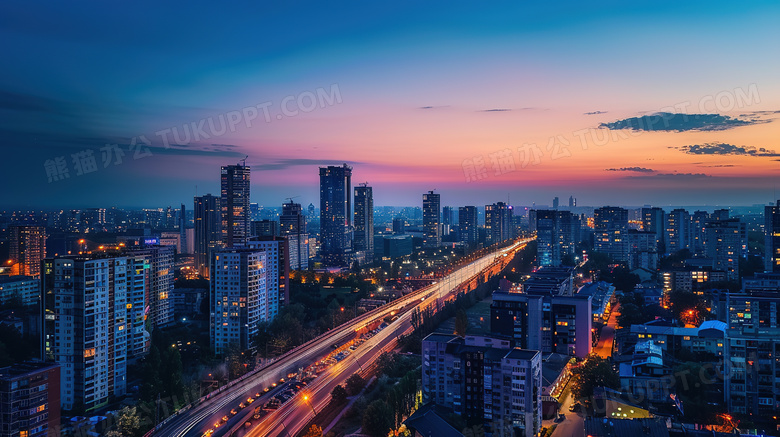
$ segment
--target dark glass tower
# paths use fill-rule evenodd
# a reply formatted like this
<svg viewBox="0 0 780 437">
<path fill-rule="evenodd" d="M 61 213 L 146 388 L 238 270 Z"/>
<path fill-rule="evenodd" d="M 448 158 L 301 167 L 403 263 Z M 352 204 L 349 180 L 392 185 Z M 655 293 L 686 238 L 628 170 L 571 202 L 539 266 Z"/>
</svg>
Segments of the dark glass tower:
<svg viewBox="0 0 780 437">
<path fill-rule="evenodd" d="M 373 259 L 374 252 L 373 229 L 373 198 L 372 187 L 368 186 L 366 182 L 356 187 L 354 191 L 355 206 L 354 211 L 354 220 L 355 228 L 354 247 L 355 251 L 364 251 L 366 254 L 366 261 Z"/>
<path fill-rule="evenodd" d="M 320 223 L 321 257 L 324 267 L 332 267 L 345 266 L 349 264 L 352 247 L 352 235 L 353 231 L 352 214 L 352 199 L 351 182 L 352 168 L 345 164 L 341 166 L 330 166 L 319 169 L 320 177 Z"/>
<path fill-rule="evenodd" d="M 210 194 L 194 198 L 194 238 L 195 266 L 201 276 L 209 278 L 209 255 L 210 251 L 217 247 L 221 246 L 222 239 L 220 227 L 220 209 L 219 207 L 220 199 Z"/>
</svg>

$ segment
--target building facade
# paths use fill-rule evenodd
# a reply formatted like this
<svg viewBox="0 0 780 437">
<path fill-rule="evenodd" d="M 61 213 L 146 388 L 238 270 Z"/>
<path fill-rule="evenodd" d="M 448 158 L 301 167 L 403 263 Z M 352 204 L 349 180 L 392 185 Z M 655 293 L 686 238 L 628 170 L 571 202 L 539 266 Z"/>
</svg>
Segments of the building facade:
<svg viewBox="0 0 780 437">
<path fill-rule="evenodd" d="M 44 226 L 28 225 L 14 225 L 9 227 L 9 253 L 11 264 L 11 275 L 17 275 L 30 276 L 39 278 L 41 273 L 41 262 L 46 256 L 46 234 Z"/>
<path fill-rule="evenodd" d="M 477 243 L 478 239 L 478 214 L 476 206 L 465 206 L 463 207 L 459 207 L 458 213 L 459 219 L 458 223 L 459 237 L 459 241 L 468 245 L 473 245 Z"/>
<path fill-rule="evenodd" d="M 60 423 L 60 366 L 54 363 L 34 362 L 27 362 L 0 369 L 0 437 L 57 437 L 61 436 Z"/>
<path fill-rule="evenodd" d="M 258 323 L 267 319 L 269 300 L 266 287 L 266 252 L 262 250 L 233 248 L 212 252 L 210 289 L 211 309 L 210 337 L 214 353 L 220 355 L 233 346 L 243 350 L 252 348 L 252 341 L 258 331 Z"/>
<path fill-rule="evenodd" d="M 209 271 L 208 263 L 210 258 L 210 251 L 222 246 L 221 219 L 220 198 L 207 194 L 203 196 L 196 196 L 194 199 L 194 236 L 195 266 L 199 274 L 208 279 Z"/>
</svg>

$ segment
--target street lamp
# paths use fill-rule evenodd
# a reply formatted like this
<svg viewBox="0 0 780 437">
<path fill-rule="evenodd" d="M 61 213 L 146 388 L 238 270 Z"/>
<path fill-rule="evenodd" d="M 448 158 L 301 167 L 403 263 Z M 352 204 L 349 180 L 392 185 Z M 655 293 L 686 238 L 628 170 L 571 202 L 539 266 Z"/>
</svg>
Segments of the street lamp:
<svg viewBox="0 0 780 437">
<path fill-rule="evenodd" d="M 308 395 L 304 395 L 303 398 L 304 402 L 308 404 L 311 408 L 315 416 L 317 415 L 316 411 L 313 406 L 313 404 L 309 402 L 309 397 Z"/>
</svg>

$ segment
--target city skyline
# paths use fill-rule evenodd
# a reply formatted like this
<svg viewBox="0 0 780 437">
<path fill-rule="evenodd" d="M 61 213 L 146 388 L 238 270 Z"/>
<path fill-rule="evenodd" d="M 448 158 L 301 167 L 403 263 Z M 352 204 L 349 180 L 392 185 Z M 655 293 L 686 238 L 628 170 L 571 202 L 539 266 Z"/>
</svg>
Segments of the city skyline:
<svg viewBox="0 0 780 437">
<path fill-rule="evenodd" d="M 294 15 L 307 30 L 290 31 L 282 18 L 294 13 L 284 5 L 273 11 L 256 4 L 239 14 L 192 6 L 184 17 L 176 5 L 159 6 L 159 15 L 131 9 L 119 16 L 96 7 L 88 11 L 65 7 L 33 12 L 6 4 L 2 16 L 19 18 L 2 26 L 2 46 L 13 69 L 0 73 L 1 108 L 6 157 L 20 164 L 4 173 L 3 182 L 17 187 L 5 199 L 13 207 L 84 205 L 112 202 L 121 207 L 179 203 L 193 196 L 217 191 L 210 172 L 215 166 L 233 164 L 248 155 L 256 203 L 280 204 L 285 197 L 300 196 L 308 203 L 317 197 L 316 167 L 349 163 L 376 187 L 375 205 L 412 205 L 420 193 L 434 188 L 458 204 L 483 204 L 482 199 L 515 199 L 514 204 L 528 204 L 557 196 L 575 195 L 582 204 L 630 203 L 649 204 L 754 204 L 772 201 L 778 182 L 777 112 L 780 108 L 780 89 L 771 72 L 779 70 L 777 57 L 767 55 L 777 37 L 778 4 L 761 2 L 748 5 L 659 4 L 626 6 L 569 4 L 562 10 L 550 5 L 496 5 L 474 11 L 462 3 L 443 8 L 430 5 L 413 10 L 401 6 L 355 5 L 347 12 L 312 4 L 308 13 Z M 210 23 L 188 39 L 169 29 L 183 28 L 188 21 Z M 144 23 L 132 38 L 113 31 Z M 134 194 L 140 189 L 151 193 L 143 202 Z M 62 58 L 79 46 L 77 59 Z M 47 57 L 29 57 L 30 52 L 48 53 Z M 722 31 L 727 25 L 739 38 Z M 105 57 L 107 43 L 115 53 Z M 346 19 L 348 28 L 333 25 Z M 56 67 L 58 75 L 43 74 Z"/>
</svg>

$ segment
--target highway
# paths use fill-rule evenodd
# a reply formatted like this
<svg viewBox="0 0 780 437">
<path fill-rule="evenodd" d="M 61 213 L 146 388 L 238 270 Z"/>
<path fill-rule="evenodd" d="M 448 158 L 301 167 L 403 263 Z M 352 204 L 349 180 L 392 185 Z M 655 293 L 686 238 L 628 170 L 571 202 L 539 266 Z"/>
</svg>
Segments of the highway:
<svg viewBox="0 0 780 437">
<path fill-rule="evenodd" d="M 145 435 L 184 437 L 201 436 L 241 402 L 300 369 L 305 368 L 321 359 L 333 350 L 332 345 L 344 343 L 355 337 L 356 331 L 391 315 L 398 315 L 398 319 L 360 346 L 347 358 L 324 370 L 309 386 L 266 416 L 250 430 L 240 429 L 250 408 L 219 428 L 212 436 L 217 437 L 229 433 L 257 436 L 295 435 L 313 415 L 329 402 L 331 389 L 344 381 L 351 374 L 364 372 L 383 351 L 394 348 L 397 337 L 411 332 L 411 309 L 433 307 L 434 311 L 442 307 L 446 300 L 454 298 L 458 291 L 472 288 L 500 271 L 518 250 L 522 248 L 531 239 L 526 239 L 483 256 L 457 269 L 437 282 L 364 314 L 286 353 L 273 362 L 231 383 L 220 390 L 179 411 Z"/>
</svg>

